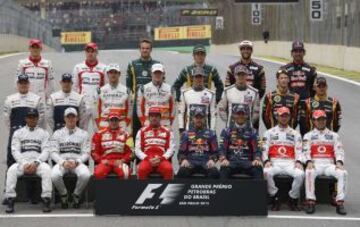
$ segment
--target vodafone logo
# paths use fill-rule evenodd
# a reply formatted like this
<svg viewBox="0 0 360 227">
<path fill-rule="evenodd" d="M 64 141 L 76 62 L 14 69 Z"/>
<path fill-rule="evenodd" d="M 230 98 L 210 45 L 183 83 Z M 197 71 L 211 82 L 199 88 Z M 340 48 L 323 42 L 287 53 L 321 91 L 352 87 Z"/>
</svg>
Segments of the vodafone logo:
<svg viewBox="0 0 360 227">
<path fill-rule="evenodd" d="M 325 146 L 319 146 L 317 149 L 318 152 L 321 153 L 326 153 L 326 149 L 327 150 Z"/>
<path fill-rule="evenodd" d="M 279 147 L 277 151 L 279 155 L 284 156 L 286 156 L 287 150 L 284 146 L 280 146 L 282 147 Z"/>
</svg>

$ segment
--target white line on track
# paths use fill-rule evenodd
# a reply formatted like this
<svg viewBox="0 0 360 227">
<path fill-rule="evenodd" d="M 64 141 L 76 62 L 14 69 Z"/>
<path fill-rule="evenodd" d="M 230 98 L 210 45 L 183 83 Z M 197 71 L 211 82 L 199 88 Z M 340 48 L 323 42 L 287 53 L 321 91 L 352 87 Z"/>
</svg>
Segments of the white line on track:
<svg viewBox="0 0 360 227">
<path fill-rule="evenodd" d="M 93 213 L 66 213 L 62 214 L 2 214 L 0 215 L 0 219 L 13 218 L 84 218 L 95 217 L 97 216 Z M 333 217 L 327 216 L 317 216 L 307 215 L 309 216 L 301 215 L 268 215 L 267 218 L 272 219 L 289 219 L 296 220 L 294 219 L 307 220 L 322 220 L 349 221 L 360 221 L 360 217 L 339 217 L 331 216 Z"/>
<path fill-rule="evenodd" d="M 65 213 L 63 214 L 2 214 L 1 213 L 0 218 L 68 218 L 75 217 L 79 218 L 84 217 L 95 217 L 95 214 L 93 213 Z"/>
<path fill-rule="evenodd" d="M 302 215 L 268 215 L 268 218 L 273 219 L 293 219 L 312 220 L 327 220 L 346 221 L 360 221 L 360 217 L 348 217 L 330 216 L 318 216 L 306 215 L 308 216 Z"/>
<path fill-rule="evenodd" d="M 326 73 L 319 71 L 318 72 L 318 73 L 327 77 L 328 77 L 345 82 L 350 83 L 357 86 L 360 86 L 360 82 L 359 82 L 352 80 L 336 75 Z M 284 62 L 282 62 L 274 60 L 270 60 L 265 58 L 258 57 L 254 57 L 252 58 L 264 61 L 281 65 L 284 65 Z"/>
<path fill-rule="evenodd" d="M 23 54 L 23 52 L 21 52 L 17 53 L 7 54 L 0 56 L 0 59 L 6 58 L 19 55 Z"/>
</svg>

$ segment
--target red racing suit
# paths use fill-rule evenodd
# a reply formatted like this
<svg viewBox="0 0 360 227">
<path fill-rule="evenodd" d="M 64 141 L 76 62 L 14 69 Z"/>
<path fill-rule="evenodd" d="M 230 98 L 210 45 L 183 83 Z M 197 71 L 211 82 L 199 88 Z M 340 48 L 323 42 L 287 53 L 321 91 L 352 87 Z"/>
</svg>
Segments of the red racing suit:
<svg viewBox="0 0 360 227">
<path fill-rule="evenodd" d="M 150 173 L 155 172 L 160 173 L 165 180 L 169 180 L 173 178 L 173 168 L 171 162 L 171 157 L 173 156 L 175 148 L 175 143 L 173 134 L 171 130 L 163 126 L 156 128 L 151 127 L 153 126 L 147 126 L 142 128 L 138 132 L 136 137 L 135 152 L 136 155 L 141 161 L 138 167 L 138 178 L 142 180 L 147 178 Z M 155 157 L 160 157 L 161 160 L 158 166 L 154 167 L 150 164 L 150 159 Z"/>
<path fill-rule="evenodd" d="M 130 147 L 132 147 L 133 143 L 132 137 L 124 130 L 121 128 L 114 130 L 107 128 L 94 134 L 92 141 L 92 148 L 91 155 L 97 165 L 96 166 L 94 172 L 94 176 L 98 179 L 104 178 L 112 171 L 116 173 L 120 178 L 127 179 L 130 175 L 131 171 L 129 165 L 132 155 L 132 151 Z M 116 160 L 123 160 L 122 164 L 118 166 L 114 165 Z M 106 160 L 109 162 L 105 164 L 101 161 Z"/>
</svg>

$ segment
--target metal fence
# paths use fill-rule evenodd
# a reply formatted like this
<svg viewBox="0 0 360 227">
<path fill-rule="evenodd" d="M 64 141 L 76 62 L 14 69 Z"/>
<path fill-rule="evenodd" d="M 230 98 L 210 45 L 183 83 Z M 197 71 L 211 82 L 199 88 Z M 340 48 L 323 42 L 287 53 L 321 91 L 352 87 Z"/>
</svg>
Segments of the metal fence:
<svg viewBox="0 0 360 227">
<path fill-rule="evenodd" d="M 12 34 L 17 35 L 22 37 L 33 38 L 38 38 L 42 40 L 45 44 L 55 49 L 60 49 L 60 42 L 59 38 L 52 38 L 52 29 L 51 25 L 47 21 L 43 20 L 35 15 L 31 12 L 17 5 L 10 0 L 0 0 L 0 34 Z"/>
<path fill-rule="evenodd" d="M 323 0 L 323 21 L 310 21 L 310 0 L 299 0 L 298 3 L 284 4 L 261 4 L 261 10 L 262 16 L 261 25 L 252 25 L 251 20 L 251 4 L 245 4 L 237 3 L 233 0 L 226 0 L 220 1 L 214 0 L 210 0 L 210 5 L 219 8 L 219 14 L 224 17 L 224 31 L 214 31 L 213 42 L 219 44 L 237 42 L 244 39 L 257 40 L 261 40 L 263 31 L 269 31 L 270 35 L 270 40 L 289 41 L 294 40 L 302 40 L 309 43 L 330 44 L 360 47 L 360 1 L 356 0 Z"/>
</svg>

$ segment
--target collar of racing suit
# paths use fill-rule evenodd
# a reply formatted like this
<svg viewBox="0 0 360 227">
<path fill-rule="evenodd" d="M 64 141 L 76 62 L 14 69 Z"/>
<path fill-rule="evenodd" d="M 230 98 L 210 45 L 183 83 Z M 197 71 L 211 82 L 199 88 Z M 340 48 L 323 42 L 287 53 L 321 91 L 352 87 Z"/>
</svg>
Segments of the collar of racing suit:
<svg viewBox="0 0 360 227">
<path fill-rule="evenodd" d="M 323 101 L 327 100 L 327 97 L 329 96 L 326 95 L 322 97 L 320 97 L 317 95 L 315 95 L 314 98 L 316 101 Z"/>
<path fill-rule="evenodd" d="M 70 133 L 70 135 L 75 133 L 77 131 L 77 127 L 73 128 L 74 129 L 69 129 L 69 128 L 65 126 L 65 128 L 68 133 L 69 135 Z"/>
<path fill-rule="evenodd" d="M 276 90 L 279 95 L 286 95 L 288 93 L 289 89 L 286 89 L 285 92 L 282 92 L 280 88 L 278 86 Z"/>
<path fill-rule="evenodd" d="M 304 64 L 306 62 L 302 61 L 298 63 L 297 64 L 294 60 L 293 63 L 293 64 L 297 66 L 300 66 Z"/>
<path fill-rule="evenodd" d="M 29 125 L 24 126 L 30 131 L 35 131 L 37 127 L 38 126 L 32 127 L 27 126 Z"/>
<path fill-rule="evenodd" d="M 324 134 L 328 132 L 329 129 L 325 127 L 323 130 L 320 130 L 316 128 L 312 129 L 315 130 L 313 131 L 320 134 Z"/>
<path fill-rule="evenodd" d="M 97 60 L 93 63 L 91 63 L 86 60 L 85 59 L 85 63 L 88 67 L 92 68 L 96 66 L 98 64 L 98 60 Z"/>
<path fill-rule="evenodd" d="M 241 58 L 240 61 L 241 64 L 244 65 L 250 65 L 252 62 L 252 60 L 251 57 L 249 63 L 245 63 L 243 58 Z"/>
<path fill-rule="evenodd" d="M 241 86 L 243 85 L 235 85 L 237 89 L 241 91 L 245 91 L 247 89 L 247 85 L 245 84 L 246 85 Z"/>
<path fill-rule="evenodd" d="M 193 86 L 193 90 L 196 91 L 202 91 L 206 88 L 204 86 L 200 87 L 197 87 Z"/>
<path fill-rule="evenodd" d="M 40 55 L 39 58 L 34 58 L 31 56 L 29 56 L 29 60 L 35 65 L 37 65 L 41 60 L 42 59 Z"/>
<path fill-rule="evenodd" d="M 145 58 L 140 57 L 139 61 L 140 59 L 140 62 L 145 63 L 151 62 L 152 60 L 152 58 L 150 57 L 147 59 L 143 59 Z"/>
</svg>

